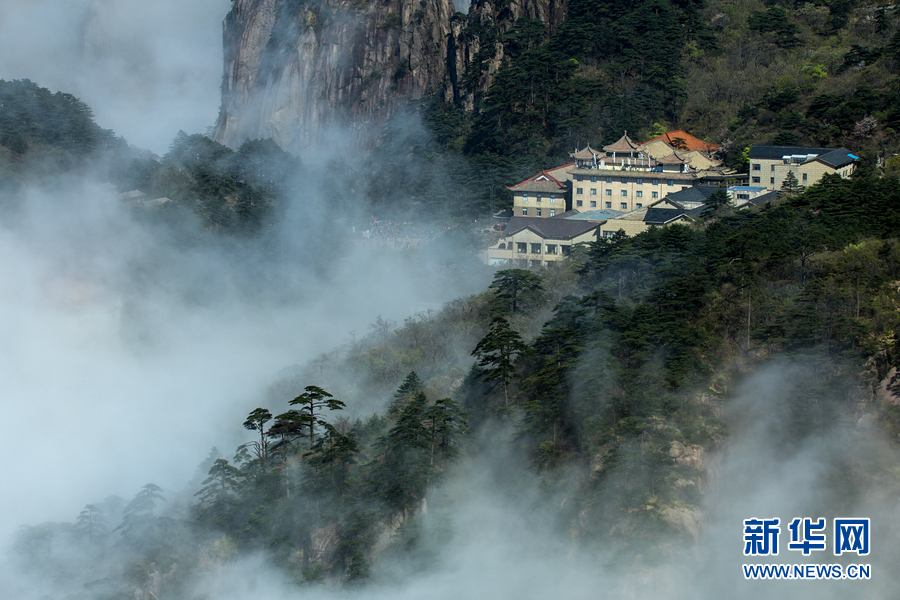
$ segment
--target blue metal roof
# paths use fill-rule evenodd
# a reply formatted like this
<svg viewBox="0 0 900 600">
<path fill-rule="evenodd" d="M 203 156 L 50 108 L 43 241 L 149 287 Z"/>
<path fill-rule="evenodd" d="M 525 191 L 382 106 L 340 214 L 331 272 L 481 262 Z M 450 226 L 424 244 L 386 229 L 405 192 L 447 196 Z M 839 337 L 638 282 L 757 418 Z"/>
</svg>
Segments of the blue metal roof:
<svg viewBox="0 0 900 600">
<path fill-rule="evenodd" d="M 599 221 L 619 218 L 622 215 L 626 212 L 610 209 L 600 209 L 587 211 L 566 217 L 567 220 L 580 220 Z"/>
</svg>

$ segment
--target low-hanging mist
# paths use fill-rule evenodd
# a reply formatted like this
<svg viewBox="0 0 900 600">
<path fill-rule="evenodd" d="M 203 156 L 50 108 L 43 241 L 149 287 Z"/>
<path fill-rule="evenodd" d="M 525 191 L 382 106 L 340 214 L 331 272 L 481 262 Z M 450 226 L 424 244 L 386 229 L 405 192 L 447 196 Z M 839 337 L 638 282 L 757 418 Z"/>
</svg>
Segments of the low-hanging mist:
<svg viewBox="0 0 900 600">
<path fill-rule="evenodd" d="M 187 4 L 175 1 L 149 3 L 130 0 L 39 0 L 21 4 L 4 3 L 0 10 L 0 79 L 30 79 L 57 91 L 74 94 L 90 104 L 102 125 L 112 129 L 137 146 L 163 153 L 177 130 L 203 131 L 214 125 L 218 108 L 222 67 L 221 22 L 229 8 L 228 0 L 204 0 Z"/>
</svg>

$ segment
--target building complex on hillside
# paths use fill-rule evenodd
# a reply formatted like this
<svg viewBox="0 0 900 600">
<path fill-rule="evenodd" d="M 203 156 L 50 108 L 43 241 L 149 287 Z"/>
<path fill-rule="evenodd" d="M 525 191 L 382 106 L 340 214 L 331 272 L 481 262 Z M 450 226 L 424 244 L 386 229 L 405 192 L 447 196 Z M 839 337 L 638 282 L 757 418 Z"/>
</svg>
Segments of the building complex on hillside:
<svg viewBox="0 0 900 600">
<path fill-rule="evenodd" d="M 800 186 L 812 185 L 828 172 L 847 178 L 853 171 L 857 157 L 845 149 L 768 146 L 754 146 L 749 150 L 750 176 L 724 168 L 714 153 L 720 148 L 679 130 L 665 133 L 642 144 L 636 143 L 625 134 L 618 140 L 599 151 L 588 146 L 570 155 L 574 162 L 545 171 L 509 188 L 513 195 L 513 208 L 499 241 L 485 251 L 487 263 L 525 267 L 549 265 L 563 260 L 575 245 L 620 233 L 635 235 L 652 227 L 692 221 L 704 213 L 706 200 L 718 190 L 725 189 L 732 206 L 737 208 L 759 206 L 772 199 L 792 171 Z"/>
</svg>

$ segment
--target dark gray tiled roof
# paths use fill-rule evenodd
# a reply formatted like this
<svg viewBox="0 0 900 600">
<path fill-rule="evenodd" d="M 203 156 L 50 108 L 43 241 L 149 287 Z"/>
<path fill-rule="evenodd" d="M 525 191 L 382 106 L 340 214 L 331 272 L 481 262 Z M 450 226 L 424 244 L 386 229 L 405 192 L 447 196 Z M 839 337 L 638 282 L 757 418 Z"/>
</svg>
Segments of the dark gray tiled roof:
<svg viewBox="0 0 900 600">
<path fill-rule="evenodd" d="M 706 201 L 708 197 L 721 188 L 714 186 L 704 186 L 700 185 L 669 194 L 665 198 L 668 200 L 680 203 L 701 203 Z"/>
<path fill-rule="evenodd" d="M 514 217 L 510 219 L 506 232 L 507 236 L 514 234 L 528 227 L 543 237 L 557 239 L 571 239 L 598 227 L 600 223 L 596 222 L 575 220 L 559 218 Z"/>
<path fill-rule="evenodd" d="M 664 225 L 686 214 L 686 210 L 680 209 L 656 208 L 648 208 L 646 214 L 643 219 L 644 222 L 650 225 Z"/>
<path fill-rule="evenodd" d="M 818 156 L 816 160 L 818 160 L 831 167 L 837 169 L 853 162 L 855 159 L 850 157 L 851 152 L 845 148 L 841 147 L 823 155 Z"/>
</svg>

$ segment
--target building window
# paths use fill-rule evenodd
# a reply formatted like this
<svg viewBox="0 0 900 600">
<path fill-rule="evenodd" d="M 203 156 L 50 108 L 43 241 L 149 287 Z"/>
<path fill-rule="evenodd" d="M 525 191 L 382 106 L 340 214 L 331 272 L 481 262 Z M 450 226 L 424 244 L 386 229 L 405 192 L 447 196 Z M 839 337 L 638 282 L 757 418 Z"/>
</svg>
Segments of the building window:
<svg viewBox="0 0 900 600">
<path fill-rule="evenodd" d="M 770 171 L 773 172 L 775 171 L 775 165 L 773 164 L 771 165 L 770 166 Z"/>
<path fill-rule="evenodd" d="M 576 188 L 576 193 L 580 195 L 583 194 L 583 188 Z"/>
<path fill-rule="evenodd" d="M 527 207 L 523 207 L 522 210 L 522 216 L 527 216 Z"/>
<path fill-rule="evenodd" d="M 521 242 L 516 244 L 516 249 L 517 253 L 526 253 L 527 251 L 527 243 L 521 243 Z"/>
<path fill-rule="evenodd" d="M 557 245 L 553 244 L 547 244 L 546 247 L 546 254 L 558 254 L 557 247 Z"/>
<path fill-rule="evenodd" d="M 596 188 L 592 188 L 590 191 L 590 195 L 594 196 L 597 195 L 597 191 Z"/>
<path fill-rule="evenodd" d="M 611 209 L 612 203 L 610 202 L 606 202 L 605 204 L 605 208 L 610 209 Z"/>
<path fill-rule="evenodd" d="M 802 173 L 802 180 L 804 183 L 807 182 L 807 173 Z"/>
<path fill-rule="evenodd" d="M 636 193 L 636 197 L 641 198 L 642 198 L 642 191 L 637 191 Z"/>
<path fill-rule="evenodd" d="M 540 243 L 532 243 L 531 246 L 531 253 L 534 254 L 541 254 L 541 250 L 542 244 Z"/>
<path fill-rule="evenodd" d="M 606 183 L 612 183 L 612 177 L 606 177 Z"/>
<path fill-rule="evenodd" d="M 674 184 L 674 180 L 670 179 L 666 181 L 668 186 L 673 186 Z"/>
<path fill-rule="evenodd" d="M 614 236 L 615 232 L 609 230 L 606 230 L 602 231 L 602 236 L 605 238 L 610 238 Z"/>
<path fill-rule="evenodd" d="M 652 181 L 652 185 L 658 185 L 658 179 L 653 179 Z"/>
<path fill-rule="evenodd" d="M 643 182 L 642 178 L 637 178 L 635 181 L 636 184 L 641 185 Z"/>
<path fill-rule="evenodd" d="M 622 202 L 621 205 L 621 209 L 623 210 L 627 210 L 627 204 L 626 202 Z"/>
<path fill-rule="evenodd" d="M 741 193 L 740 193 L 736 195 L 738 199 L 749 200 L 749 194 Z"/>
<path fill-rule="evenodd" d="M 550 217 L 554 217 L 556 212 L 555 209 L 550 209 Z"/>
<path fill-rule="evenodd" d="M 761 165 L 759 164 L 753 164 L 752 166 L 752 170 L 756 171 L 760 171 L 761 169 Z"/>
<path fill-rule="evenodd" d="M 596 208 L 596 201 L 591 201 L 590 203 L 590 207 L 592 208 Z"/>
<path fill-rule="evenodd" d="M 594 183 L 597 181 L 597 177 L 595 176 L 591 176 L 591 182 Z"/>
<path fill-rule="evenodd" d="M 658 192 L 654 192 L 656 191 L 652 192 L 652 199 L 657 199 L 658 197 Z"/>
<path fill-rule="evenodd" d="M 541 208 L 537 208 L 536 211 L 536 216 L 540 217 L 541 215 L 542 217 L 542 212 Z"/>
<path fill-rule="evenodd" d="M 576 204 L 578 207 L 582 207 L 583 205 L 583 201 L 581 200 L 577 200 Z"/>
<path fill-rule="evenodd" d="M 636 208 L 638 209 L 642 208 L 642 203 L 636 203 Z"/>
<path fill-rule="evenodd" d="M 536 201 L 537 203 L 541 203 L 542 196 L 540 195 L 542 194 L 537 194 Z"/>
<path fill-rule="evenodd" d="M 771 178 L 770 179 L 770 184 L 773 185 L 775 184 L 775 178 L 773 177 Z"/>
<path fill-rule="evenodd" d="M 551 199 L 551 203 L 555 203 L 556 199 L 556 198 L 555 194 L 551 194 L 550 199 Z"/>
<path fill-rule="evenodd" d="M 612 194 L 612 190 L 610 189 L 606 189 L 605 191 L 605 195 L 607 196 L 611 196 Z"/>
<path fill-rule="evenodd" d="M 527 203 L 528 198 L 528 194 L 526 193 L 522 195 L 522 199 L 523 203 Z"/>
<path fill-rule="evenodd" d="M 621 190 L 620 195 L 623 197 L 627 197 L 628 193 L 627 190 Z"/>
<path fill-rule="evenodd" d="M 582 181 L 582 176 L 580 175 L 576 175 L 575 177 L 576 181 Z"/>
<path fill-rule="evenodd" d="M 759 183 L 761 182 L 761 178 L 759 177 L 752 177 L 752 182 L 755 183 Z"/>
</svg>

